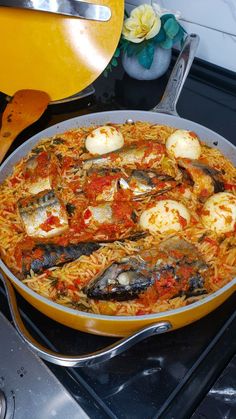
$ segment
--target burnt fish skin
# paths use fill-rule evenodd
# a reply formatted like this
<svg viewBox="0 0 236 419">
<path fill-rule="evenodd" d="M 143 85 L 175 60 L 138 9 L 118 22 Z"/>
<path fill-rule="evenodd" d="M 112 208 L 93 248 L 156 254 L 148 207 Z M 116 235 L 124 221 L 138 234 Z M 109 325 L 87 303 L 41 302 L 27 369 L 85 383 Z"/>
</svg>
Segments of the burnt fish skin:
<svg viewBox="0 0 236 419">
<path fill-rule="evenodd" d="M 22 271 L 24 275 L 28 275 L 32 269 L 36 274 L 42 273 L 45 270 L 55 266 L 62 265 L 66 263 L 77 259 L 81 256 L 84 255 L 88 256 L 101 247 L 98 243 L 89 243 L 91 242 L 83 243 L 82 242 L 78 244 L 72 244 L 67 246 L 63 246 L 54 244 L 37 244 L 31 249 L 26 249 L 22 251 Z"/>
<path fill-rule="evenodd" d="M 206 293 L 204 286 L 204 272 L 208 267 L 202 258 L 195 246 L 182 239 L 177 237 L 173 237 L 164 241 L 157 247 L 142 251 L 138 255 L 134 255 L 113 263 L 100 273 L 83 288 L 83 292 L 90 298 L 101 300 L 109 300 L 124 301 L 133 299 L 138 297 L 140 293 L 144 291 L 149 287 L 155 284 L 158 293 L 168 290 L 170 278 L 173 283 L 172 294 L 171 299 L 182 291 L 187 298 L 190 294 L 194 295 Z"/>
<path fill-rule="evenodd" d="M 96 278 L 89 283 L 87 287 L 82 290 L 89 298 L 105 300 L 109 300 L 113 299 L 119 301 L 131 300 L 137 297 L 139 293 L 147 289 L 153 282 L 153 277 L 152 272 L 148 271 L 144 265 L 140 264 L 133 258 L 128 258 L 128 260 L 120 261 L 122 262 L 112 264 L 99 275 L 98 279 Z"/>
</svg>

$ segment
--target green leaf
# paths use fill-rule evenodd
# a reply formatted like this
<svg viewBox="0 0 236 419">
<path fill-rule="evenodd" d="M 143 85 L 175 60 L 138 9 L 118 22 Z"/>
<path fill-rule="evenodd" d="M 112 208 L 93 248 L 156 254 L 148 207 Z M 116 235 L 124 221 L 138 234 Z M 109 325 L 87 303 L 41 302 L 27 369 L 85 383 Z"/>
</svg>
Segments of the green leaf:
<svg viewBox="0 0 236 419">
<path fill-rule="evenodd" d="M 112 58 L 103 72 L 104 77 L 106 77 L 106 79 L 111 71 L 112 71 L 113 67 L 117 67 L 118 66 L 118 62 L 117 57 L 121 56 L 120 55 L 120 49 L 118 46 Z"/>
<path fill-rule="evenodd" d="M 124 52 L 126 52 L 128 47 L 128 43 L 126 42 L 122 42 L 121 46 L 121 50 Z"/>
<path fill-rule="evenodd" d="M 173 44 L 173 40 L 169 38 L 165 38 L 167 39 L 159 45 L 164 49 L 168 49 L 172 48 Z"/>
<path fill-rule="evenodd" d="M 185 33 L 184 29 L 180 26 L 179 30 L 175 37 L 173 39 L 173 45 L 177 43 L 178 42 L 182 42 L 184 38 Z"/>
<path fill-rule="evenodd" d="M 164 29 L 168 37 L 172 39 L 176 36 L 179 30 L 179 25 L 175 18 L 170 18 L 165 22 L 164 27 Z"/>
<path fill-rule="evenodd" d="M 140 43 L 135 43 L 129 42 L 127 48 L 126 47 L 126 52 L 129 57 L 136 56 L 141 53 L 145 48 L 146 50 L 147 45 L 149 44 L 151 40 L 147 41 L 144 41 Z"/>
<path fill-rule="evenodd" d="M 111 62 L 111 65 L 115 67 L 119 66 L 118 65 L 118 61 L 114 56 Z"/>
<path fill-rule="evenodd" d="M 166 37 L 166 34 L 163 28 L 161 28 L 158 34 L 153 38 L 152 39 L 155 44 L 159 44 L 164 41 L 165 41 Z"/>
<path fill-rule="evenodd" d="M 155 48 L 153 43 L 147 43 L 145 48 L 140 51 L 137 57 L 138 57 L 138 61 L 140 65 L 147 69 L 150 69 L 151 66 L 153 61 L 154 53 Z"/>
<path fill-rule="evenodd" d="M 176 17 L 172 14 L 164 14 L 166 15 L 162 15 L 160 19 L 161 19 L 161 26 L 164 26 L 165 22 L 169 19 L 171 18 L 175 18 Z"/>
<path fill-rule="evenodd" d="M 120 45 L 121 51 L 122 49 L 125 53 L 126 52 L 128 47 L 130 44 L 130 42 L 123 37 L 121 37 L 120 41 Z"/>
<path fill-rule="evenodd" d="M 131 57 L 135 55 L 136 55 L 136 50 L 135 46 L 137 45 L 130 43 L 127 45 L 126 51 L 128 56 Z"/>
<path fill-rule="evenodd" d="M 120 49 L 117 47 L 116 51 L 115 49 L 114 57 L 118 58 L 120 55 Z"/>
</svg>

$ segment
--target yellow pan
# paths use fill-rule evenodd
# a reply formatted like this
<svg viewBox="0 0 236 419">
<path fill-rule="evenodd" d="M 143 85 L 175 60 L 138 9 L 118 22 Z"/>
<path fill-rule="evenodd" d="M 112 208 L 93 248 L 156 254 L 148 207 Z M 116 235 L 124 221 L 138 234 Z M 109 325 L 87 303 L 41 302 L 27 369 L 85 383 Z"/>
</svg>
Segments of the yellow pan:
<svg viewBox="0 0 236 419">
<path fill-rule="evenodd" d="M 236 291 L 236 281 L 234 280 L 221 289 L 199 301 L 190 305 L 169 311 L 149 315 L 135 316 L 115 316 L 99 315 L 82 312 L 62 306 L 47 299 L 37 294 L 15 278 L 13 279 L 8 270 L 8 275 L 18 292 L 33 306 L 41 312 L 56 321 L 77 330 L 94 334 L 117 337 L 124 336 L 128 336 L 148 325 L 160 322 L 169 322 L 172 330 L 177 329 L 192 323 L 205 316 L 222 304 L 226 299 Z M 6 267 L 2 270 L 6 273 Z"/>
<path fill-rule="evenodd" d="M 227 285 L 218 291 L 208 296 L 202 300 L 188 306 L 166 312 L 149 315 L 133 316 L 114 316 L 98 315 L 82 312 L 62 306 L 43 297 L 31 290 L 12 274 L 3 262 L 0 260 L 0 267 L 12 282 L 21 295 L 36 308 L 49 317 L 63 324 L 76 329 L 96 334 L 115 336 L 126 336 L 147 325 L 157 322 L 167 321 L 171 323 L 172 329 L 176 329 L 193 322 L 204 316 L 216 308 L 232 294 L 236 288 L 236 278 Z M 54 126 L 48 128 L 30 139 L 20 146 L 3 164 L 0 169 L 0 183 L 10 173 L 14 164 L 29 152 L 37 143 L 42 138 L 49 137 L 80 126 L 87 126 L 111 122 L 116 123 L 124 123 L 129 117 L 134 121 L 147 121 L 151 123 L 162 124 L 190 130 L 196 132 L 209 146 L 213 146 L 213 142 L 217 141 L 221 150 L 236 164 L 236 148 L 224 138 L 216 133 L 196 123 L 181 118 L 177 116 L 160 114 L 160 113 L 145 111 L 118 111 L 104 112 L 80 116 L 60 123 Z"/>
<path fill-rule="evenodd" d="M 112 13 L 111 19 L 106 22 L 91 21 L 78 18 L 28 10 L 0 7 L 0 28 L 1 50 L 0 83 L 0 91 L 12 96 L 18 89 L 33 89 L 42 90 L 48 93 L 53 101 L 63 99 L 79 92 L 92 83 L 104 70 L 112 57 L 118 43 L 122 29 L 124 10 L 124 0 L 89 0 L 93 3 L 109 6 Z"/>
</svg>

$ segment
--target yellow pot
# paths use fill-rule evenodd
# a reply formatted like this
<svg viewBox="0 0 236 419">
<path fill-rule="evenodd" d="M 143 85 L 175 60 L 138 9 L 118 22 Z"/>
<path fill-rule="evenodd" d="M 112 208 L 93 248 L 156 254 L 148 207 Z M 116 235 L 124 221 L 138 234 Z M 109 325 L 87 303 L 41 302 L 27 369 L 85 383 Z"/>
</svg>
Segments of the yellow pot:
<svg viewBox="0 0 236 419">
<path fill-rule="evenodd" d="M 115 316 L 99 315 L 83 312 L 65 307 L 49 300 L 39 295 L 30 289 L 13 275 L 1 261 L 0 266 L 5 277 L 9 278 L 16 289 L 29 303 L 41 312 L 57 322 L 74 329 L 95 334 L 118 337 L 123 336 L 127 336 L 141 329 L 145 326 L 160 322 L 168 321 L 171 325 L 172 330 L 180 328 L 200 319 L 215 309 L 225 301 L 236 289 L 236 281 L 235 279 L 221 289 L 199 301 L 184 307 L 156 314 L 136 316 Z"/>
</svg>

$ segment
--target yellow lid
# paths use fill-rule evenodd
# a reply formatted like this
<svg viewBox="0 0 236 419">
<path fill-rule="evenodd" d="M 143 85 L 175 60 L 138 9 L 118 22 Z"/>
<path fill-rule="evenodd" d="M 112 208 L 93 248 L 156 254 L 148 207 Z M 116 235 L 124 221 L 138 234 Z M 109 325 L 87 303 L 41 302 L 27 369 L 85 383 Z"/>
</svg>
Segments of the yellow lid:
<svg viewBox="0 0 236 419">
<path fill-rule="evenodd" d="M 1 50 L 0 75 L 0 91 L 12 96 L 18 89 L 36 89 L 46 91 L 50 96 L 52 100 L 59 100 L 75 94 L 91 84 L 104 70 L 112 57 L 118 43 L 122 29 L 124 9 L 124 0 L 90 0 L 90 2 L 110 6 L 112 13 L 112 18 L 107 22 L 99 22 L 41 12 L 0 7 L 0 28 Z"/>
</svg>

